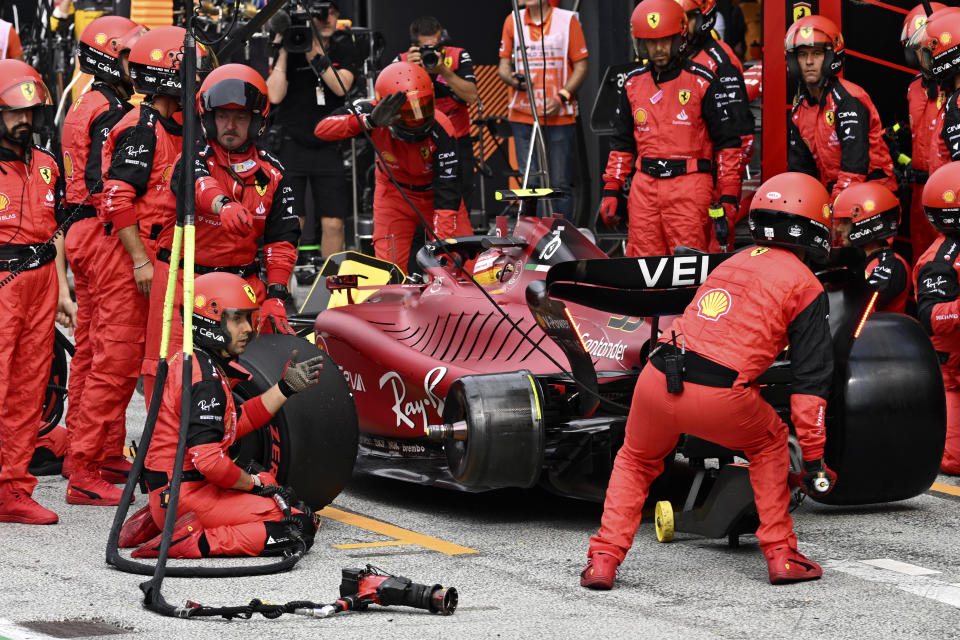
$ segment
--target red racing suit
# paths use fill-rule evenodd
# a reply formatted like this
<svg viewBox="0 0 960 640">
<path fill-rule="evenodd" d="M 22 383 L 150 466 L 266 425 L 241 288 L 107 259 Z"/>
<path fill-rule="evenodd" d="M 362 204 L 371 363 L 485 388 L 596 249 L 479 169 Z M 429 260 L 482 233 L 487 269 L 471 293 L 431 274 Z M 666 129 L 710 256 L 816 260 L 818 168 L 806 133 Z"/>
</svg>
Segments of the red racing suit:
<svg viewBox="0 0 960 640">
<path fill-rule="evenodd" d="M 843 189 L 855 183 L 877 180 L 893 192 L 897 191 L 889 150 L 882 139 L 882 126 L 878 113 L 869 96 L 861 87 L 845 80 L 833 79 L 824 90 L 819 101 L 808 93 L 805 86 L 801 87 L 788 121 L 788 170 L 806 173 L 820 180 L 835 199 Z"/>
<path fill-rule="evenodd" d="M 912 186 L 909 231 L 914 263 L 936 238 L 937 233 L 927 219 L 921 205 L 922 190 L 930 171 L 930 154 L 932 150 L 931 141 L 937 128 L 940 110 L 947 97 L 938 89 L 936 81 L 924 81 L 922 74 L 918 74 L 908 88 L 907 96 L 911 139 L 912 158 L 907 178 Z"/>
<path fill-rule="evenodd" d="M 626 427 L 625 440 L 617 455 L 607 490 L 600 531 L 590 539 L 590 555 L 601 550 L 622 561 L 632 544 L 651 482 L 662 472 L 664 458 L 673 450 L 681 433 L 687 433 L 745 453 L 760 521 L 756 535 L 763 549 L 787 545 L 796 550 L 796 541 L 789 512 L 788 463 L 788 428 L 752 382 L 767 369 L 789 343 L 794 380 L 791 401 L 792 418 L 805 460 L 822 459 L 825 440 L 824 418 L 833 367 L 826 294 L 816 276 L 789 250 L 772 247 L 750 247 L 727 259 L 710 274 L 681 318 L 674 321 L 638 379 Z M 661 351 L 678 351 L 684 346 L 685 381 L 681 393 L 667 393 Z M 678 348 L 664 343 L 675 330 Z"/>
<path fill-rule="evenodd" d="M 960 89 L 946 98 L 938 112 L 938 117 L 930 136 L 928 162 L 928 173 L 931 174 L 944 165 L 950 162 L 960 160 Z"/>
<path fill-rule="evenodd" d="M 103 226 L 97 217 L 102 191 L 102 157 L 100 152 L 110 131 L 132 107 L 111 85 L 97 81 L 89 91 L 76 100 L 68 110 L 63 125 L 62 142 L 67 205 L 70 213 L 80 206 L 80 213 L 74 217 L 65 239 L 66 254 L 74 279 L 74 288 L 77 304 L 77 322 L 74 332 L 76 351 L 71 360 L 68 387 L 70 401 L 66 417 L 68 443 L 79 430 L 84 429 L 84 415 L 81 411 L 83 392 L 93 353 L 93 336 L 99 333 L 96 327 L 91 327 L 93 312 L 93 301 L 90 285 L 93 275 L 93 263 L 99 243 L 104 234 Z M 125 432 L 125 423 L 122 418 L 108 426 L 106 442 L 104 448 L 108 456 L 122 456 Z"/>
<path fill-rule="evenodd" d="M 906 260 L 888 246 L 868 255 L 868 261 L 865 268 L 865 275 L 871 288 L 879 293 L 873 310 L 898 313 L 905 313 L 910 283 L 910 267 Z"/>
<path fill-rule="evenodd" d="M 258 243 L 263 242 L 268 283 L 286 285 L 296 261 L 300 229 L 292 190 L 282 173 L 283 167 L 274 156 L 251 145 L 243 152 L 229 153 L 214 140 L 199 148 L 194 162 L 196 202 L 195 239 L 195 274 L 200 275 L 214 271 L 225 271 L 241 275 L 253 287 L 259 301 L 264 300 L 266 289 L 259 276 Z M 151 293 L 144 360 L 140 371 L 144 378 L 145 401 L 149 404 L 158 363 L 162 328 L 162 317 L 176 217 L 172 215 L 163 221 Z M 222 228 L 219 216 L 212 212 L 212 205 L 220 195 L 241 203 L 249 214 L 252 227 L 241 237 Z M 168 211 L 182 200 L 182 158 L 178 158 L 168 194 Z M 179 312 L 175 311 L 172 318 L 168 357 L 182 347 L 182 324 Z M 173 310 L 179 310 L 182 299 L 182 271 L 179 272 Z"/>
<path fill-rule="evenodd" d="M 187 435 L 187 452 L 183 464 L 184 475 L 179 497 L 178 517 L 193 511 L 198 516 L 210 547 L 209 555 L 254 556 L 263 553 L 269 532 L 264 523 L 282 521 L 283 514 L 273 499 L 231 489 L 240 477 L 242 471 L 232 460 L 228 449 L 236 440 L 267 424 L 272 417 L 259 396 L 247 401 L 237 411 L 228 377 L 215 358 L 203 350 L 197 349 L 192 362 L 191 410 Z M 172 358 L 152 439 L 145 463 L 145 477 L 149 490 L 149 505 L 154 522 L 162 528 L 166 510 L 161 504 L 160 494 L 166 487 L 174 466 L 181 416 L 181 390 L 183 386 L 183 369 L 182 352 Z"/>
<path fill-rule="evenodd" d="M 462 205 L 456 137 L 453 126 L 444 114 L 435 111 L 435 121 L 421 142 L 405 142 L 394 136 L 389 127 L 370 128 L 370 135 L 400 186 L 441 239 L 455 236 L 472 234 L 469 216 Z M 384 169 L 378 160 L 374 201 L 374 226 L 373 243 L 376 257 L 392 262 L 406 272 L 411 243 L 420 219 L 390 181 Z M 361 134 L 361 122 L 352 112 L 342 109 L 318 122 L 314 134 L 324 140 L 342 140 Z M 367 117 L 373 110 L 372 103 L 363 103 L 357 108 L 365 126 L 369 126 Z"/>
<path fill-rule="evenodd" d="M 947 400 L 947 429 L 945 450 L 941 466 L 943 472 L 960 476 L 960 299 L 960 277 L 960 243 L 957 239 L 941 235 L 918 260 L 914 268 L 914 287 L 917 295 L 918 319 L 929 335 L 940 360 Z"/>
<path fill-rule="evenodd" d="M 98 328 L 93 347 L 93 357 L 81 404 L 81 413 L 90 424 L 70 442 L 68 453 L 76 467 L 101 462 L 105 456 L 104 443 L 109 425 L 124 421 L 125 411 L 135 388 L 143 357 L 149 302 L 138 290 L 134 279 L 132 259 L 121 243 L 117 230 L 136 224 L 149 258 L 154 264 L 162 221 L 173 216 L 173 203 L 166 195 L 175 161 L 181 149 L 181 125 L 175 120 L 163 117 L 146 102 L 125 115 L 109 134 L 103 148 L 102 161 L 107 167 L 99 218 L 104 224 L 105 234 L 100 240 L 95 258 L 91 285 L 94 314 L 90 325 Z"/>
<path fill-rule="evenodd" d="M 628 73 L 619 98 L 615 130 L 610 142 L 610 151 L 604 177 L 605 195 L 618 193 L 635 166 L 628 202 L 629 226 L 626 254 L 630 256 L 663 255 L 671 253 L 678 244 L 704 250 L 708 248 L 704 231 L 708 207 L 716 190 L 724 201 L 736 203 L 741 186 L 741 137 L 752 133 L 752 118 L 749 125 L 736 116 L 740 107 L 736 97 L 728 97 L 719 78 L 704 67 L 685 59 L 671 69 L 658 73 L 650 66 L 642 66 Z"/>
<path fill-rule="evenodd" d="M 0 147 L 0 281 L 5 281 L 11 270 L 23 268 L 18 275 L 0 289 L 0 381 L 0 486 L 31 495 L 37 480 L 28 471 L 37 440 L 47 382 L 53 357 L 54 328 L 59 286 L 54 260 L 56 248 L 46 244 L 64 218 L 63 201 L 64 188 L 57 161 L 51 153 L 38 147 L 27 148 L 26 161 L 11 150 Z"/>
</svg>

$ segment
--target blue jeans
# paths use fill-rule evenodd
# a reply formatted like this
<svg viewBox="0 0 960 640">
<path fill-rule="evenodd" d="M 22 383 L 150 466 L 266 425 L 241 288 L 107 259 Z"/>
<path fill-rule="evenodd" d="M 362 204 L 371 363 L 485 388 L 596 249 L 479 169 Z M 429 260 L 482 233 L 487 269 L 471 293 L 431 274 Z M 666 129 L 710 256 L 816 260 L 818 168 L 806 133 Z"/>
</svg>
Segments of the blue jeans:
<svg viewBox="0 0 960 640">
<path fill-rule="evenodd" d="M 572 158 L 575 151 L 574 144 L 575 125 L 566 125 L 546 126 L 541 128 L 545 143 L 549 166 L 550 186 L 567 194 L 565 198 L 553 201 L 554 212 L 563 214 L 566 219 L 573 221 L 572 198 L 570 179 Z M 530 124 L 511 122 L 510 123 L 513 133 L 518 165 L 522 179 L 530 146 L 533 128 Z M 531 173 L 538 171 L 538 155 L 534 153 L 531 165 Z M 539 177 L 532 177 L 528 186 L 540 186 Z M 545 209 L 540 205 L 538 211 L 541 216 Z"/>
</svg>

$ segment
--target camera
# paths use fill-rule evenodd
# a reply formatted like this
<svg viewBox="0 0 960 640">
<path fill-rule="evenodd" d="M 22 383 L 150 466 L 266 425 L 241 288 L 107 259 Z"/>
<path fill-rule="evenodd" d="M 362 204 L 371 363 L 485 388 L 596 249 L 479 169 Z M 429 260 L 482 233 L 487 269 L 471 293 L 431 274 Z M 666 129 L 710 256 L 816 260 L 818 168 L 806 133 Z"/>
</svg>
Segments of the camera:
<svg viewBox="0 0 960 640">
<path fill-rule="evenodd" d="M 277 30 L 283 34 L 282 46 L 290 53 L 308 53 L 311 49 L 314 36 L 311 18 L 316 18 L 322 22 L 327 21 L 333 3 L 331 1 L 309 0 L 299 6 L 288 14 L 289 24 L 285 25 L 287 21 L 281 17 L 278 24 L 284 26 Z M 272 18 L 270 26 L 274 27 Z"/>
<path fill-rule="evenodd" d="M 427 69 L 433 69 L 439 66 L 441 59 L 442 47 L 435 45 L 422 45 L 419 49 L 422 65 Z"/>
</svg>

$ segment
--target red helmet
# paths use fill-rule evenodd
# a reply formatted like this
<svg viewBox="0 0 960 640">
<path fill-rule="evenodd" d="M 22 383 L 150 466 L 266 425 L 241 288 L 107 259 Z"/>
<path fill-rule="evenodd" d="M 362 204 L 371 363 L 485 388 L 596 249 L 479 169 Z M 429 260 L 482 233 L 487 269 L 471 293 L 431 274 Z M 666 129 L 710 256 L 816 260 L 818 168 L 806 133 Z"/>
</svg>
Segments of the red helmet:
<svg viewBox="0 0 960 640">
<path fill-rule="evenodd" d="M 748 217 L 749 227 L 754 240 L 758 244 L 804 249 L 814 257 L 827 258 L 830 246 L 830 197 L 823 185 L 816 179 L 804 173 L 789 172 L 777 175 L 763 183 L 758 189 L 752 200 Z"/>
<path fill-rule="evenodd" d="M 835 220 L 850 219 L 852 224 L 848 236 L 850 243 L 855 246 L 861 246 L 872 241 L 893 237 L 897 231 L 901 213 L 899 200 L 889 189 L 875 181 L 853 184 L 841 192 L 834 203 L 832 213 Z"/>
<path fill-rule="evenodd" d="M 212 272 L 197 277 L 195 281 L 193 311 L 193 338 L 196 345 L 216 352 L 227 350 L 232 338 L 226 326 L 226 319 L 232 315 L 256 312 L 259 308 L 256 294 L 251 286 L 242 278 L 235 274 L 224 272 Z"/>
<path fill-rule="evenodd" d="M 639 59 L 644 60 L 649 58 L 645 42 L 648 39 L 658 39 L 674 36 L 671 51 L 672 58 L 677 58 L 685 53 L 687 48 L 686 34 L 688 26 L 687 16 L 683 8 L 674 0 L 644 0 L 635 7 L 631 17 L 631 31 L 634 42 L 634 49 Z"/>
<path fill-rule="evenodd" d="M 925 214 L 934 228 L 941 233 L 955 236 L 960 234 L 960 162 L 951 162 L 937 169 L 928 179 L 923 189 L 921 201 Z"/>
<path fill-rule="evenodd" d="M 39 74 L 29 65 L 19 60 L 13 59 L 2 59 L 0 63 L 0 111 L 10 110 L 32 109 L 34 114 L 31 133 L 42 126 L 42 121 L 45 115 L 44 106 L 52 104 L 50 95 Z M 0 119 L 0 137 L 4 137 L 20 145 L 29 143 L 29 134 L 26 139 L 12 138 L 11 134 Z"/>
<path fill-rule="evenodd" d="M 81 34 L 77 44 L 77 54 L 80 70 L 105 81 L 115 83 L 122 81 L 125 75 L 120 59 L 121 53 L 126 48 L 124 39 L 131 31 L 139 26 L 133 20 L 120 16 L 108 15 L 97 18 L 88 24 Z"/>
<path fill-rule="evenodd" d="M 179 70 L 186 31 L 182 27 L 162 26 L 142 34 L 131 48 L 129 60 L 130 76 L 137 91 L 147 95 L 155 95 L 160 94 L 181 97 L 182 89 Z M 199 73 L 209 72 L 213 65 L 213 56 L 206 47 L 198 43 L 197 48 L 197 68 Z"/>
<path fill-rule="evenodd" d="M 213 140 L 217 137 L 214 110 L 219 108 L 234 109 L 248 109 L 252 116 L 248 132 L 248 140 L 252 142 L 263 133 L 265 126 L 265 118 L 269 111 L 268 89 L 261 75 L 252 68 L 242 64 L 231 63 L 216 68 L 205 78 L 201 86 L 197 103 L 197 109 L 205 135 Z"/>
<path fill-rule="evenodd" d="M 833 21 L 821 15 L 810 15 L 794 22 L 788 29 L 785 37 L 784 46 L 789 75 L 798 79 L 802 77 L 797 57 L 797 50 L 802 47 L 822 45 L 826 48 L 826 54 L 821 67 L 822 83 L 839 74 L 843 66 L 844 42 L 842 35 Z"/>
<path fill-rule="evenodd" d="M 120 53 L 129 52 L 142 35 L 150 30 L 146 27 L 139 24 L 123 35 Z"/>
<path fill-rule="evenodd" d="M 924 6 L 921 4 L 913 8 L 906 16 L 903 23 L 900 39 L 902 46 L 906 46 L 908 41 L 927 21 L 927 15 Z M 931 10 L 935 11 L 946 8 L 946 5 L 938 2 L 930 2 Z"/>
<path fill-rule="evenodd" d="M 422 67 L 400 60 L 389 65 L 380 72 L 375 83 L 375 96 L 378 101 L 399 91 L 406 93 L 407 99 L 400 112 L 400 118 L 391 128 L 392 133 L 402 140 L 413 142 L 422 140 L 434 120 L 435 100 L 433 82 L 428 73 Z"/>
<path fill-rule="evenodd" d="M 953 7 L 947 7 L 936 11 L 928 17 L 926 22 L 908 40 L 907 47 L 917 51 L 921 69 L 941 82 L 949 79 L 960 73 L 958 58 L 960 42 L 960 9 Z"/>
<path fill-rule="evenodd" d="M 692 39 L 711 37 L 710 33 L 716 23 L 717 7 L 716 0 L 678 0 L 681 6 L 686 14 L 688 19 L 694 22 L 693 32 L 691 35 Z"/>
</svg>

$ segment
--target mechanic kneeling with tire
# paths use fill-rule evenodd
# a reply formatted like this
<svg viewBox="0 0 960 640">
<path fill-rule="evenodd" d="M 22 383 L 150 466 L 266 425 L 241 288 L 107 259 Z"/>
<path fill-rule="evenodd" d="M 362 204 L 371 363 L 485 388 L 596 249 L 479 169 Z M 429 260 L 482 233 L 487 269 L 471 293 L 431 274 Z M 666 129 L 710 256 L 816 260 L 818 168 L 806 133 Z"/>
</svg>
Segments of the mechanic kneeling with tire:
<svg viewBox="0 0 960 640">
<path fill-rule="evenodd" d="M 196 278 L 193 311 L 193 338 L 195 346 L 187 446 L 175 528 L 168 556 L 179 558 L 273 555 L 295 552 L 301 544 L 304 552 L 312 545 L 316 524 L 309 510 L 301 504 L 287 520 L 272 496 L 288 494 L 268 471 L 250 476 L 232 461 L 228 449 L 238 439 L 267 424 L 290 396 L 318 384 L 323 362 L 322 355 L 298 364 L 294 350 L 279 382 L 260 395 L 236 407 L 231 390 L 232 382 L 249 375 L 232 360 L 244 352 L 252 329 L 252 315 L 260 309 L 253 288 L 238 275 L 216 271 Z M 131 537 L 138 541 L 158 532 L 164 521 L 169 477 L 173 470 L 179 430 L 183 364 L 182 353 L 173 357 L 143 475 L 149 490 L 149 507 L 153 528 L 142 511 L 130 518 L 142 528 Z M 157 557 L 161 540 L 159 534 L 132 552 L 136 558 Z"/>
<path fill-rule="evenodd" d="M 833 371 L 832 347 L 827 320 L 828 302 L 822 285 L 803 261 L 807 258 L 825 258 L 830 245 L 829 196 L 817 179 L 801 173 L 784 173 L 761 184 L 750 206 L 749 221 L 755 243 L 722 263 L 708 277 L 685 312 L 665 332 L 636 383 L 623 446 L 619 449 L 609 481 L 600 530 L 590 539 L 589 560 L 581 575 L 581 585 L 593 589 L 610 589 L 641 520 L 641 512 L 652 481 L 663 471 L 663 459 L 672 452 L 681 433 L 693 435 L 746 454 L 760 524 L 756 534 L 767 561 L 770 583 L 777 584 L 820 578 L 822 569 L 799 553 L 789 510 L 788 428 L 753 383 L 789 344 L 793 376 L 791 416 L 803 453 L 805 471 L 790 481 L 801 483 L 806 492 L 823 495 L 833 488 L 837 476 L 823 464 L 826 402 Z"/>
</svg>

